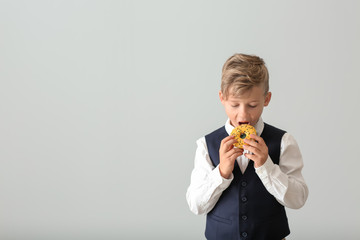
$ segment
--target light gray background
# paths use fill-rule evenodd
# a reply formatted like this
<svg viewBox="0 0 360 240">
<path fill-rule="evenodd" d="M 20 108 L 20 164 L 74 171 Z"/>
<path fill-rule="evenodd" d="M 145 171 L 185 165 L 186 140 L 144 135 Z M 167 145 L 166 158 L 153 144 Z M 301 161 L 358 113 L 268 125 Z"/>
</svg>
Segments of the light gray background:
<svg viewBox="0 0 360 240">
<path fill-rule="evenodd" d="M 100 1 L 0 1 L 0 239 L 203 239 L 205 217 L 193 215 L 188 209 L 185 194 L 190 178 L 196 146 L 195 140 L 225 123 L 226 116 L 218 99 L 221 68 L 227 58 L 237 52 L 260 55 L 265 60 L 270 72 L 270 81 L 273 98 L 263 115 L 265 121 L 287 130 L 298 140 L 305 162 L 304 175 L 310 190 L 308 201 L 301 210 L 288 210 L 292 234 L 288 239 L 360 239 L 359 148 L 359 126 L 360 6 L 359 1 L 162 1 Z"/>
</svg>

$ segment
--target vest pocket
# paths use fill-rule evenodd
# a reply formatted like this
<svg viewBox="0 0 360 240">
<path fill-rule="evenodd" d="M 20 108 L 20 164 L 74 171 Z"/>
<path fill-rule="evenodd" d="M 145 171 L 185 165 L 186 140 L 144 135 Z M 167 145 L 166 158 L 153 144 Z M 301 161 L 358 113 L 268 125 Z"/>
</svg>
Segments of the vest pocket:
<svg viewBox="0 0 360 240">
<path fill-rule="evenodd" d="M 228 224 L 232 224 L 232 220 L 217 216 L 218 215 L 210 214 L 209 216 L 210 218 L 219 222 L 225 223 Z"/>
<path fill-rule="evenodd" d="M 211 213 L 207 215 L 206 227 L 205 232 L 206 239 L 211 240 L 222 240 L 237 239 L 235 234 L 235 230 L 233 222 L 235 223 L 236 220 L 232 220 L 222 217 L 215 215 Z"/>
</svg>

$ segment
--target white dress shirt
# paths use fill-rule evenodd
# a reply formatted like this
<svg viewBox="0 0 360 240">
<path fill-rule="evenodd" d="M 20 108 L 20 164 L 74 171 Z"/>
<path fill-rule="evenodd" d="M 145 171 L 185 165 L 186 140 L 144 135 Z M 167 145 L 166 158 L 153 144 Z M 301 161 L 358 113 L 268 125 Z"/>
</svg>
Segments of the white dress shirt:
<svg viewBox="0 0 360 240">
<path fill-rule="evenodd" d="M 277 200 L 281 204 L 288 208 L 297 209 L 304 205 L 308 196 L 308 189 L 301 172 L 303 165 L 302 157 L 297 143 L 291 134 L 286 133 L 282 136 L 281 145 L 279 165 L 274 164 L 269 155 L 265 163 L 261 166 L 254 169 L 269 193 L 273 195 Z M 234 177 L 232 173 L 230 179 L 225 179 L 220 175 L 219 166 L 214 167 L 210 159 L 206 143 L 205 136 L 197 140 L 197 148 L 195 157 L 194 168 L 191 174 L 191 182 L 186 194 L 186 198 L 191 211 L 196 214 L 206 214 L 212 210 L 223 192 L 230 184 Z M 240 168 L 243 173 L 247 167 L 250 160 L 243 155 L 236 159 Z M 258 136 L 260 136 L 264 128 L 264 123 L 261 117 L 255 127 Z M 230 134 L 234 127 L 230 123 L 229 118 L 225 125 L 226 132 Z"/>
</svg>

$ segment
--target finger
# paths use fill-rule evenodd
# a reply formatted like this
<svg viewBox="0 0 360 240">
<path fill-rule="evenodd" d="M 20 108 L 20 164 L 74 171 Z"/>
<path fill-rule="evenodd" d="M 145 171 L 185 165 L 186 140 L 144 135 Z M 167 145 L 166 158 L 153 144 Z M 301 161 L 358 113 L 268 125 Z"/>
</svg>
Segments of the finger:
<svg viewBox="0 0 360 240">
<path fill-rule="evenodd" d="M 223 143 L 222 148 L 223 150 L 228 151 L 233 148 L 234 148 L 234 145 L 232 145 L 238 141 L 235 139 L 231 139 Z"/>
<path fill-rule="evenodd" d="M 227 142 L 231 140 L 233 140 L 234 136 L 230 136 L 232 135 L 225 137 L 221 142 L 219 150 L 219 153 L 225 153 L 228 147 L 226 145 Z"/>
<path fill-rule="evenodd" d="M 244 147 L 243 145 L 244 149 L 249 151 L 253 153 L 255 153 L 257 150 L 257 148 L 253 146 L 249 145 L 244 145 Z"/>
<path fill-rule="evenodd" d="M 234 149 L 233 149 L 228 152 L 224 156 L 220 161 L 229 162 L 234 163 L 235 159 L 239 156 L 242 155 L 242 151 L 238 150 L 237 151 L 235 147 Z"/>
<path fill-rule="evenodd" d="M 250 135 L 251 139 L 244 139 L 244 142 L 248 144 L 249 145 L 256 147 L 261 148 L 266 145 L 265 141 L 260 137 L 256 135 L 252 134 Z"/>
<path fill-rule="evenodd" d="M 229 135 L 222 140 L 224 141 L 228 141 L 235 138 L 235 136 L 233 135 Z"/>
<path fill-rule="evenodd" d="M 258 136 L 254 134 L 252 134 L 250 135 L 251 139 L 252 139 L 260 143 L 260 144 L 264 143 L 265 145 L 265 143 L 262 137 Z"/>
<path fill-rule="evenodd" d="M 244 156 L 249 159 L 253 161 L 257 161 L 259 159 L 257 155 L 246 153 L 245 152 Z"/>
<path fill-rule="evenodd" d="M 244 149 L 247 150 L 255 155 L 261 155 L 261 150 L 259 148 L 247 145 L 244 145 Z"/>
<path fill-rule="evenodd" d="M 244 139 L 244 144 L 245 142 L 244 146 L 249 146 L 258 147 L 259 143 L 260 142 L 258 142 L 253 139 Z"/>
<path fill-rule="evenodd" d="M 225 144 L 229 141 L 234 139 L 234 136 L 232 135 L 230 135 L 226 137 L 221 141 L 221 145 L 220 146 L 224 145 Z"/>
<path fill-rule="evenodd" d="M 236 152 L 231 156 L 235 158 L 235 159 L 240 156 L 243 155 L 244 150 L 242 148 L 240 151 Z"/>
<path fill-rule="evenodd" d="M 236 148 L 232 148 L 232 149 L 228 151 L 225 155 L 225 157 L 232 158 L 233 155 L 237 155 L 240 154 L 239 156 L 243 153 L 243 149 Z"/>
</svg>

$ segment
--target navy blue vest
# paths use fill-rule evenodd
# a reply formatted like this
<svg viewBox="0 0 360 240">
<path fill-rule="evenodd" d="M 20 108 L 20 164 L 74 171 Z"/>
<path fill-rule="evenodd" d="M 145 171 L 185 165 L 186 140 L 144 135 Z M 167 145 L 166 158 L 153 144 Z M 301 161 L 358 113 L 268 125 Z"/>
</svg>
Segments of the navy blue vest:
<svg viewBox="0 0 360 240">
<path fill-rule="evenodd" d="M 262 240 L 280 240 L 290 234 L 288 222 L 284 207 L 268 192 L 255 172 L 253 161 L 250 160 L 248 166 L 243 174 L 240 169 L 236 160 L 233 172 L 234 178 L 230 185 L 222 194 L 220 198 L 214 207 L 207 215 L 205 235 L 208 240 L 237 240 L 241 239 Z M 275 164 L 279 164 L 280 150 L 281 139 L 285 132 L 265 123 L 264 129 L 261 135 L 268 147 L 270 157 Z M 228 136 L 224 126 L 205 136 L 206 141 L 210 158 L 214 166 L 219 165 L 219 151 L 221 140 Z"/>
</svg>

